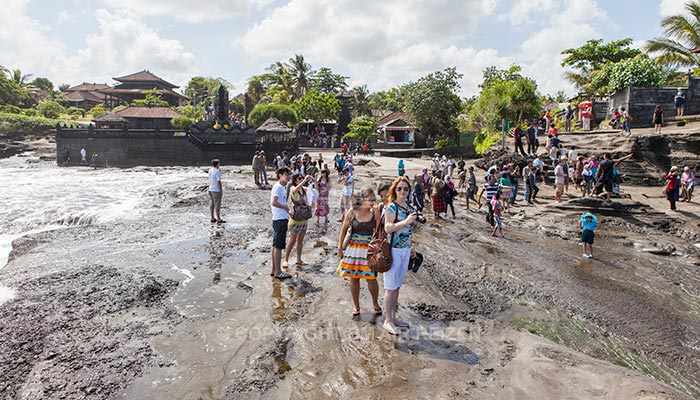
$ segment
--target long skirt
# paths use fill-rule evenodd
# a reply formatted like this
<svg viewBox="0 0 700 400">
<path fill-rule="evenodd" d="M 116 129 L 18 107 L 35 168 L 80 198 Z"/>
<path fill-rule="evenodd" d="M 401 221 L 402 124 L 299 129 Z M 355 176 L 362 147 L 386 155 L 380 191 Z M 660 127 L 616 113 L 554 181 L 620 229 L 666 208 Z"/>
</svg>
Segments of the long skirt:
<svg viewBox="0 0 700 400">
<path fill-rule="evenodd" d="M 315 216 L 320 217 L 326 217 L 329 213 L 328 195 L 323 196 L 322 194 L 317 200 L 315 212 Z"/>
<path fill-rule="evenodd" d="M 445 200 L 443 197 L 437 195 L 433 195 L 432 198 L 432 204 L 433 212 L 436 213 L 442 213 L 447 211 L 447 208 Z"/>
<path fill-rule="evenodd" d="M 367 250 L 372 237 L 369 235 L 362 235 L 353 233 L 347 246 L 343 254 L 343 257 L 336 271 L 341 277 L 352 278 L 358 278 L 368 280 L 376 280 L 377 274 L 373 272 L 367 263 Z"/>
</svg>

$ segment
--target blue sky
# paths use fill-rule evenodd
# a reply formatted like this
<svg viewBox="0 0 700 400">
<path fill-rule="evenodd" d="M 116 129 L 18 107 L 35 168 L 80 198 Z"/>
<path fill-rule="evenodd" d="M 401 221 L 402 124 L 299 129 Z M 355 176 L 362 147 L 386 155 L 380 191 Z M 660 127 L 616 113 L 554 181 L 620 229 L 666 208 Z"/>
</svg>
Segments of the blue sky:
<svg viewBox="0 0 700 400">
<path fill-rule="evenodd" d="M 113 85 L 112 77 L 147 69 L 176 84 L 183 85 L 193 76 L 199 75 L 224 78 L 234 85 L 234 92 L 243 91 L 248 77 L 261 72 L 274 61 L 288 59 L 296 53 L 303 54 L 315 69 L 325 65 L 350 78 L 351 85 L 367 84 L 370 90 L 381 90 L 414 80 L 432 71 L 455 65 L 463 75 L 462 94 L 468 96 L 476 93 L 482 69 L 493 64 L 503 69 L 513 64 L 521 65 L 525 74 L 536 80 L 542 93 L 554 93 L 559 89 L 573 95 L 573 89 L 562 77 L 561 50 L 576 47 L 593 38 L 609 40 L 632 37 L 637 45 L 660 34 L 659 23 L 663 17 L 682 11 L 684 0 L 639 1 L 513 0 L 386 0 L 379 2 L 368 0 L 91 0 L 4 0 L 0 13 L 0 65 L 51 79 L 55 83 L 105 82 Z"/>
</svg>

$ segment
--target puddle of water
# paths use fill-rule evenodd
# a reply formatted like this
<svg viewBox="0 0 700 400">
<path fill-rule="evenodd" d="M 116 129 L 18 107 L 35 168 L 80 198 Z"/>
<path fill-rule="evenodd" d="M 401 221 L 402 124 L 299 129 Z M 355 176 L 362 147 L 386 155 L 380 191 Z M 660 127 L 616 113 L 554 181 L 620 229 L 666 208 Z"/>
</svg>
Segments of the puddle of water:
<svg viewBox="0 0 700 400">
<path fill-rule="evenodd" d="M 6 287 L 2 285 L 0 285 L 0 306 L 16 297 L 16 290 L 12 288 Z"/>
</svg>

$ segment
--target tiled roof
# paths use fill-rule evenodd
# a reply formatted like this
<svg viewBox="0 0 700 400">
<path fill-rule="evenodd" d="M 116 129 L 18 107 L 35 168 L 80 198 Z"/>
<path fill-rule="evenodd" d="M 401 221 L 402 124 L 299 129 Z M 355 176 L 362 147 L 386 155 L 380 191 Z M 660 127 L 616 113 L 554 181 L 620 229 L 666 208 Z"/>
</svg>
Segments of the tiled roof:
<svg viewBox="0 0 700 400">
<path fill-rule="evenodd" d="M 142 71 L 138 72 L 128 75 L 120 77 L 114 78 L 113 79 L 120 82 L 147 81 L 158 81 L 167 85 L 172 88 L 179 88 L 175 85 L 166 81 L 147 70 Z"/>
<path fill-rule="evenodd" d="M 412 126 L 414 125 L 414 118 L 410 114 L 400 111 L 396 111 L 384 117 L 378 122 L 378 126 L 381 127 L 389 125 L 399 120 L 403 120 L 404 121 Z"/>
<path fill-rule="evenodd" d="M 116 114 L 112 112 L 107 112 L 97 117 L 92 120 L 93 122 L 112 123 L 123 123 L 127 122 L 127 120 Z"/>
<path fill-rule="evenodd" d="M 142 94 L 144 90 L 152 90 L 154 89 L 131 88 L 126 89 L 118 88 L 108 88 L 98 91 L 101 93 L 113 95 L 128 94 L 133 95 L 137 95 Z M 155 93 L 156 92 L 163 95 L 169 95 L 180 98 L 187 99 L 187 97 L 180 94 L 172 90 L 164 89 L 155 89 Z"/>
<path fill-rule="evenodd" d="M 65 92 L 84 91 L 95 91 L 97 90 L 109 88 L 110 86 L 106 84 L 89 83 L 83 82 L 84 83 L 69 88 L 65 90 Z"/>
<path fill-rule="evenodd" d="M 177 116 L 180 116 L 181 114 L 169 107 L 137 107 L 131 106 L 116 112 L 116 115 L 125 118 L 139 118 L 162 119 L 170 119 Z"/>
<path fill-rule="evenodd" d="M 102 94 L 96 92 L 82 91 L 75 91 L 66 93 L 66 97 L 67 97 L 69 101 L 75 102 L 90 101 L 100 103 L 105 102 Z"/>
</svg>

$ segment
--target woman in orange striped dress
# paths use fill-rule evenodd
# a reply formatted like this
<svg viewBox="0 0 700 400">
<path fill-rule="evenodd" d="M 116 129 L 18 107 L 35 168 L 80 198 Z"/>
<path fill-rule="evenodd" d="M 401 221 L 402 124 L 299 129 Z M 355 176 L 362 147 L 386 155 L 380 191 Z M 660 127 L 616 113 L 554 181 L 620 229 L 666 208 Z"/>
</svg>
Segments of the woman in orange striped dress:
<svg viewBox="0 0 700 400">
<path fill-rule="evenodd" d="M 382 315 L 382 309 L 378 302 L 378 293 L 377 274 L 373 272 L 367 264 L 367 250 L 373 234 L 379 220 L 378 209 L 374 208 L 376 198 L 373 189 L 365 189 L 353 197 L 353 209 L 346 213 L 340 233 L 338 244 L 338 255 L 341 260 L 336 272 L 342 277 L 350 279 L 350 290 L 354 306 L 352 316 L 360 315 L 359 297 L 360 293 L 360 279 L 365 280 L 372 298 L 375 315 Z M 347 247 L 343 248 L 348 229 L 351 228 L 351 236 Z"/>
</svg>

